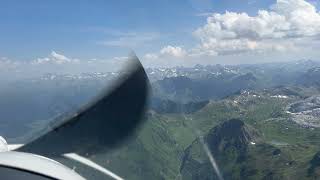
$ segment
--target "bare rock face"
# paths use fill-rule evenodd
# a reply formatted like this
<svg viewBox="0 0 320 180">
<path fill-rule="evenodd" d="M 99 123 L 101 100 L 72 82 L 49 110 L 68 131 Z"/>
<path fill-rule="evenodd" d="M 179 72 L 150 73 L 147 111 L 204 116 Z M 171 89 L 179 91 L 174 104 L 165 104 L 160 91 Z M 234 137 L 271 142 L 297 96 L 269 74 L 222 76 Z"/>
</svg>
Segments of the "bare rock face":
<svg viewBox="0 0 320 180">
<path fill-rule="evenodd" d="M 315 177 L 319 177 L 320 173 L 320 152 L 317 152 L 310 161 L 310 163 L 309 161 L 310 166 L 308 170 L 308 176 Z"/>
<path fill-rule="evenodd" d="M 212 152 L 219 153 L 224 151 L 230 148 L 233 148 L 242 153 L 245 152 L 248 144 L 254 144 L 260 140 L 259 136 L 257 131 L 252 128 L 244 123 L 244 122 L 238 119 L 232 119 L 230 120 L 225 122 L 220 125 L 219 125 L 211 130 L 206 137 L 206 142 L 208 143 L 209 147 Z"/>
<path fill-rule="evenodd" d="M 208 134 L 204 137 L 204 141 L 209 147 L 209 151 L 216 160 L 217 164 L 220 168 L 225 179 L 234 179 L 231 174 L 232 169 L 228 169 L 228 167 L 238 167 L 238 164 L 240 164 L 246 160 L 248 151 L 250 145 L 254 145 L 261 142 L 261 139 L 257 131 L 242 121 L 238 119 L 231 119 L 217 126 L 210 130 Z M 204 152 L 202 143 L 204 142 L 197 138 L 185 151 L 185 154 L 182 160 L 182 164 L 180 169 L 183 179 L 190 179 L 194 180 L 201 179 L 218 179 L 212 168 L 212 164 L 209 163 L 208 155 Z M 245 172 L 241 173 L 244 174 Z"/>
</svg>

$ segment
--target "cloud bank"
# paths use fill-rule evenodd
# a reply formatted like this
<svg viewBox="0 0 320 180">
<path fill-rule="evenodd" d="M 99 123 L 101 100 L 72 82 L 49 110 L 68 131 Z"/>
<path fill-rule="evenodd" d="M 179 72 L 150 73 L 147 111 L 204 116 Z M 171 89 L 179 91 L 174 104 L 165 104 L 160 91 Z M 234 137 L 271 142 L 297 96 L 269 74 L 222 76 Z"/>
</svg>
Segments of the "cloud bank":
<svg viewBox="0 0 320 180">
<path fill-rule="evenodd" d="M 90 60 L 82 59 L 72 58 L 62 54 L 55 51 L 52 51 L 47 57 L 37 58 L 33 60 L 24 61 L 12 60 L 8 58 L 4 57 L 0 57 L 0 73 L 6 74 L 10 74 L 17 77 L 27 77 L 40 76 L 47 73 L 77 74 L 81 73 L 102 72 L 115 72 L 121 70 L 125 65 L 128 60 L 128 57 L 116 57 L 108 59 L 88 59 Z"/>
<path fill-rule="evenodd" d="M 199 51 L 206 53 L 208 51 L 211 55 L 212 51 L 219 55 L 234 53 L 239 53 L 251 51 L 275 51 L 293 50 L 299 46 L 299 41 L 309 37 L 318 37 L 320 33 L 320 15 L 313 5 L 303 0 L 277 0 L 276 4 L 272 5 L 269 11 L 265 10 L 259 10 L 256 16 L 250 16 L 246 13 L 241 13 L 227 12 L 223 14 L 215 13 L 207 18 L 207 22 L 204 26 L 197 29 L 194 33 L 195 36 L 200 39 L 200 44 Z"/>
<path fill-rule="evenodd" d="M 37 60 L 32 61 L 32 64 L 57 64 L 74 63 L 79 63 L 79 59 L 73 59 L 69 58 L 62 54 L 60 54 L 54 51 L 52 51 L 49 57 L 39 58 L 35 59 Z"/>
<path fill-rule="evenodd" d="M 144 59 L 164 59 L 162 55 L 166 52 L 167 55 L 171 55 L 172 59 L 180 58 L 191 59 L 202 57 L 213 57 L 229 55 L 256 54 L 278 52 L 283 53 L 304 51 L 309 49 L 315 48 L 315 46 L 320 47 L 318 41 L 320 37 L 320 14 L 314 5 L 304 0 L 279 0 L 267 10 L 259 10 L 255 16 L 249 16 L 246 12 L 240 13 L 226 11 L 225 13 L 213 13 L 208 16 L 206 23 L 202 26 L 197 28 L 193 33 L 198 42 L 194 44 L 193 48 L 185 50 L 178 46 L 166 46 L 157 53 L 149 53 Z"/>
</svg>

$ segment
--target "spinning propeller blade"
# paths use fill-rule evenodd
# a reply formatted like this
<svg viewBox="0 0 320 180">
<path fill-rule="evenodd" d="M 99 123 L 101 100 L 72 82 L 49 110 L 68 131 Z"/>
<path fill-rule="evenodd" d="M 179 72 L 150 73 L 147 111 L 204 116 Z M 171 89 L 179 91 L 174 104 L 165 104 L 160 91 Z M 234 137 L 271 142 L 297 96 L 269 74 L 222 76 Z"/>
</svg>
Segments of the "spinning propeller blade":
<svg viewBox="0 0 320 180">
<path fill-rule="evenodd" d="M 57 119 L 33 139 L 28 143 L 16 150 L 19 151 L 32 153 L 50 157 L 57 156 L 68 153 L 75 153 L 86 156 L 97 153 L 117 145 L 131 135 L 136 127 L 141 123 L 146 107 L 149 89 L 149 82 L 146 74 L 141 64 L 136 56 L 129 58 L 130 65 L 126 72 L 116 84 L 111 91 L 106 90 L 93 101 L 74 113 L 65 115 Z"/>
</svg>

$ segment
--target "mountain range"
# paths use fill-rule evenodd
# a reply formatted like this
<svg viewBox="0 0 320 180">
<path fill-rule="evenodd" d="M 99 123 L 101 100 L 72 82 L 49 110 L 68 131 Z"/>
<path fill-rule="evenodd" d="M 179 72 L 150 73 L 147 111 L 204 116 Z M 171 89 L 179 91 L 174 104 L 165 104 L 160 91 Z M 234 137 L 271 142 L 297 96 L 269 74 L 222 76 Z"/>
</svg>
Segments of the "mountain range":
<svg viewBox="0 0 320 180">
<path fill-rule="evenodd" d="M 150 105 L 146 115 L 147 121 L 128 142 L 116 149 L 112 149 L 104 154 L 92 155 L 90 159 L 118 174 L 125 178 L 132 179 L 219 179 L 217 169 L 213 168 L 210 154 L 214 158 L 221 176 L 225 179 L 315 179 L 320 178 L 320 162 L 319 157 L 320 141 L 320 107 L 319 102 L 320 84 L 319 61 L 302 60 L 293 62 L 243 65 L 197 65 L 193 67 L 159 68 L 146 69 L 151 82 L 152 93 Z M 9 142 L 22 142 L 29 137 L 34 130 L 45 127 L 47 123 L 63 113 L 74 110 L 86 103 L 108 84 L 109 87 L 120 74 L 115 72 L 97 72 L 81 74 L 45 74 L 38 77 L 21 79 L 4 84 L 0 92 L 1 135 L 7 138 Z M 82 166 L 64 159 L 57 159 L 71 167 L 77 167 L 76 171 L 88 178 L 101 179 L 106 178 L 97 172 L 93 172 Z"/>
</svg>

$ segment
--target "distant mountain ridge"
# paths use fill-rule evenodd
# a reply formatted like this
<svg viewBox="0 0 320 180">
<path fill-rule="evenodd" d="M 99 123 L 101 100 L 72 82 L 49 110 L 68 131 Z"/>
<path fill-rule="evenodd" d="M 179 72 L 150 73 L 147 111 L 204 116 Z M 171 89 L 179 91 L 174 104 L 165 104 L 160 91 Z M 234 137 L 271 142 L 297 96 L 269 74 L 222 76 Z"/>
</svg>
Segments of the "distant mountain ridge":
<svg viewBox="0 0 320 180">
<path fill-rule="evenodd" d="M 253 90 L 280 86 L 297 85 L 318 86 L 317 82 L 320 78 L 316 67 L 320 67 L 320 63 L 316 61 L 306 60 L 290 62 L 242 65 L 197 65 L 193 67 L 153 68 L 147 68 L 146 70 L 151 81 L 153 91 L 152 96 L 154 101 L 150 103 L 153 109 L 157 109 L 159 113 L 172 112 L 181 112 L 178 107 L 183 106 L 187 113 L 197 111 L 196 105 L 209 100 L 218 100 L 235 94 L 243 90 Z M 2 85 L 0 90 L 1 106 L 0 113 L 4 124 L 2 130 L 9 136 L 13 136 L 17 133 L 27 131 L 25 130 L 14 131 L 7 132 L 7 126 L 12 126 L 12 122 L 30 122 L 39 121 L 46 122 L 61 113 L 75 109 L 87 102 L 103 88 L 114 80 L 119 76 L 119 72 L 91 72 L 93 73 L 69 74 L 58 74 L 50 73 L 42 75 L 38 77 L 21 79 Z M 12 113 L 18 111 L 21 113 Z"/>
</svg>

